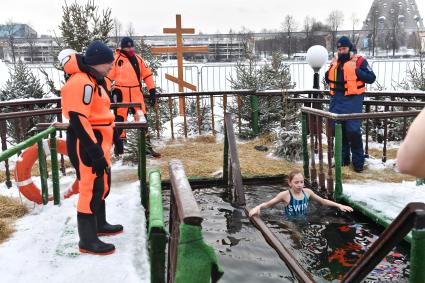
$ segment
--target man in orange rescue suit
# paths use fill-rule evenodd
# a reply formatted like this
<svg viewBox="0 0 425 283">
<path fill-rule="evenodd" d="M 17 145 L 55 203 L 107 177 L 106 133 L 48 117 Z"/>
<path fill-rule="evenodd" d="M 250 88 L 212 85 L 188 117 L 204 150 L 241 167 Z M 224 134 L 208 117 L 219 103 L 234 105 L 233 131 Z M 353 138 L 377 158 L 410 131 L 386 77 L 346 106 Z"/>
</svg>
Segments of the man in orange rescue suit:
<svg viewBox="0 0 425 283">
<path fill-rule="evenodd" d="M 63 115 L 68 119 L 70 125 L 67 132 L 67 147 L 69 158 L 76 171 L 79 182 L 79 196 L 77 208 L 78 233 L 80 238 L 79 245 L 80 252 L 102 255 L 111 254 L 115 249 L 114 245 L 102 242 L 97 236 L 104 235 L 113 235 L 123 231 L 123 225 L 111 225 L 106 222 L 105 209 L 105 199 L 110 191 L 111 174 L 110 169 L 111 165 L 110 152 L 112 146 L 114 126 L 114 115 L 110 110 L 110 100 L 106 83 L 104 78 L 111 68 L 112 63 L 114 59 L 112 50 L 100 41 L 93 41 L 88 47 L 84 56 L 75 53 L 68 56 L 62 60 L 64 71 L 71 75 L 61 90 L 62 106 Z"/>
<path fill-rule="evenodd" d="M 131 103 L 140 103 L 142 107 L 128 108 L 118 108 L 115 112 L 115 121 L 120 122 L 127 121 L 128 114 L 130 113 L 139 117 L 143 116 L 146 117 L 146 107 L 143 95 L 141 81 L 144 81 L 149 91 L 149 103 L 151 107 L 154 107 L 157 97 L 155 86 L 152 73 L 141 57 L 135 54 L 134 41 L 129 37 L 124 37 L 121 41 L 121 49 L 116 49 L 115 54 L 115 59 L 111 70 L 108 75 L 108 79 L 115 82 L 112 94 L 112 98 L 114 102 Z M 116 155 L 123 153 L 124 140 L 126 136 L 126 132 L 120 129 L 117 133 L 119 137 L 114 138 L 114 151 Z M 148 137 L 147 151 L 154 157 L 160 157 L 159 153 L 155 152 L 152 148 Z"/>
<path fill-rule="evenodd" d="M 330 110 L 332 113 L 341 114 L 362 113 L 365 88 L 365 83 L 371 84 L 375 81 L 376 77 L 365 58 L 359 55 L 353 53 L 353 46 L 348 37 L 342 36 L 337 42 L 338 54 L 331 64 L 330 69 L 326 72 L 325 79 L 329 85 L 331 98 L 330 105 Z M 363 172 L 365 159 L 363 146 L 360 120 L 349 120 L 342 122 L 342 158 L 343 166 L 349 166 L 352 160 L 353 167 L 356 172 Z M 351 161 L 350 158 L 350 150 L 351 152 Z"/>
</svg>

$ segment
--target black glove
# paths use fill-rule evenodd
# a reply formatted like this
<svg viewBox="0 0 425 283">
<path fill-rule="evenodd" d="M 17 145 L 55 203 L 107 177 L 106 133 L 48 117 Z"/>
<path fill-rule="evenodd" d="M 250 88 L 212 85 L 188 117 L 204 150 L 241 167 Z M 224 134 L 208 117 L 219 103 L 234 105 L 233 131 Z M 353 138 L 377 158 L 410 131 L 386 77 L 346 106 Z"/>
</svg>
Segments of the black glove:
<svg viewBox="0 0 425 283">
<path fill-rule="evenodd" d="M 155 88 L 153 88 L 149 90 L 150 98 L 150 99 L 149 103 L 151 107 L 154 107 L 156 102 L 157 97 L 157 93 Z"/>
<path fill-rule="evenodd" d="M 94 144 L 88 147 L 87 147 L 86 151 L 92 161 L 92 174 L 96 173 L 98 177 L 104 174 L 104 172 L 109 173 L 109 167 L 107 162 L 104 156 L 104 154 L 101 147 L 97 144 Z"/>
<path fill-rule="evenodd" d="M 104 156 L 101 156 L 103 157 L 93 160 L 92 161 L 92 173 L 96 173 L 97 178 L 98 177 L 101 176 L 106 172 L 108 175 L 110 170 L 109 167 L 109 166 Z"/>
</svg>

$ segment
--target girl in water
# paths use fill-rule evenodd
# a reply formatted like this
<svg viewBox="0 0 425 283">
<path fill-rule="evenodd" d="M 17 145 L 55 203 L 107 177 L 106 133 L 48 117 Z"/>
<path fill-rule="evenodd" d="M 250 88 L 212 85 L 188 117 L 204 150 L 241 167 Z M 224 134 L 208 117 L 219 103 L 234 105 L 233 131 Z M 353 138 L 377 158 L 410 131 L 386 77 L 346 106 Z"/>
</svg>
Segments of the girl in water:
<svg viewBox="0 0 425 283">
<path fill-rule="evenodd" d="M 292 216 L 305 215 L 307 212 L 308 204 L 310 199 L 314 200 L 323 205 L 335 207 L 344 212 L 351 212 L 354 210 L 350 207 L 325 199 L 324 199 L 317 195 L 311 190 L 304 187 L 304 177 L 300 171 L 292 171 L 288 177 L 288 182 L 290 189 L 279 193 L 277 196 L 272 199 L 257 206 L 250 210 L 249 214 L 250 218 L 251 216 L 259 214 L 262 208 L 269 208 L 281 202 L 285 205 L 284 214 L 287 216 Z"/>
</svg>

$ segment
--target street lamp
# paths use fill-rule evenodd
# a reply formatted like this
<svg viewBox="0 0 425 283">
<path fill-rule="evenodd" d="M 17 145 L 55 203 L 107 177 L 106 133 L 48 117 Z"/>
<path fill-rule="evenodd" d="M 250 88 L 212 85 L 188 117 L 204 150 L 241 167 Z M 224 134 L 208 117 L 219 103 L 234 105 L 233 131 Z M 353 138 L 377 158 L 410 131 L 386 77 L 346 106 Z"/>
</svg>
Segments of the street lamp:
<svg viewBox="0 0 425 283">
<path fill-rule="evenodd" d="M 328 52 L 326 48 L 320 45 L 314 45 L 308 49 L 306 58 L 308 63 L 310 66 L 314 71 L 314 82 L 313 87 L 314 89 L 318 89 L 320 88 L 319 83 L 319 73 L 320 69 L 324 66 L 328 59 Z"/>
</svg>

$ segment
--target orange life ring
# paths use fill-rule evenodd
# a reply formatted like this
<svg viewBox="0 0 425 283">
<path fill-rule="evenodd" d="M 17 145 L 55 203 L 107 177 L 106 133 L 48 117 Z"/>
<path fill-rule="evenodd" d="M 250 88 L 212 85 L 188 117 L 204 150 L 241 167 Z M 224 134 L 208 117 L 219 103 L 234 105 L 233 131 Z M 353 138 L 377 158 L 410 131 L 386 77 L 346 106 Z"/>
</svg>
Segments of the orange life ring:
<svg viewBox="0 0 425 283">
<path fill-rule="evenodd" d="M 17 161 L 14 173 L 15 177 L 15 180 L 20 192 L 28 199 L 37 203 L 38 204 L 42 204 L 42 198 L 40 189 L 35 185 L 32 179 L 31 172 L 32 167 L 38 159 L 38 144 L 33 145 L 22 152 Z M 64 193 L 63 198 L 68 198 L 73 195 L 79 193 L 78 180 L 75 180 L 71 187 L 67 188 L 67 189 Z M 57 152 L 60 154 L 67 155 L 66 140 L 62 139 L 57 139 Z M 46 156 L 50 155 L 50 140 L 43 140 L 43 148 Z M 49 197 L 49 200 L 52 200 L 52 197 Z"/>
</svg>

